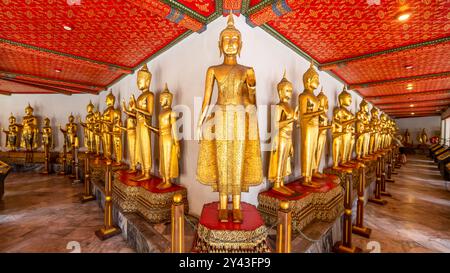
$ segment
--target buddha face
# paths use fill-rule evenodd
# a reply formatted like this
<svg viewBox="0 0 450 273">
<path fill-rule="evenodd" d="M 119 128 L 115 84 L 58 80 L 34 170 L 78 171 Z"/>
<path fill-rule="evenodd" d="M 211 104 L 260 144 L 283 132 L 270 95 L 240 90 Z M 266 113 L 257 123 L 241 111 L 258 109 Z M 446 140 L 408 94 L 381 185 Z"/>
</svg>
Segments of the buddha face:
<svg viewBox="0 0 450 273">
<path fill-rule="evenodd" d="M 239 54 L 241 49 L 242 45 L 241 37 L 239 32 L 234 30 L 224 30 L 221 35 L 221 39 L 219 42 L 219 50 L 224 54 L 227 56 L 234 56 Z"/>
<path fill-rule="evenodd" d="M 166 107 L 170 107 L 172 103 L 172 96 L 170 94 L 166 93 L 165 93 L 160 96 L 160 101 L 161 107 L 166 108 Z"/>
<path fill-rule="evenodd" d="M 373 110 L 372 108 L 371 115 L 372 113 L 372 118 L 376 118 L 377 120 L 378 116 L 378 110 L 374 108 Z"/>
<path fill-rule="evenodd" d="M 74 121 L 74 116 L 72 115 L 70 115 L 68 119 L 69 121 L 69 123 L 73 123 Z"/>
<path fill-rule="evenodd" d="M 45 118 L 44 121 L 44 125 L 48 127 L 50 124 L 50 120 L 47 118 Z"/>
<path fill-rule="evenodd" d="M 88 113 L 92 113 L 94 110 L 94 106 L 91 104 L 90 103 L 87 107 L 87 111 Z"/>
<path fill-rule="evenodd" d="M 316 75 L 314 75 L 310 78 L 307 79 L 305 83 L 304 81 L 305 88 L 309 90 L 313 90 L 317 89 L 320 83 L 319 81 L 319 77 L 316 73 Z"/>
<path fill-rule="evenodd" d="M 278 88 L 278 90 L 279 96 L 281 101 L 286 102 L 287 102 L 291 99 L 293 90 L 292 84 L 290 83 L 281 84 L 283 85 Z"/>
<path fill-rule="evenodd" d="M 33 109 L 31 107 L 27 107 L 25 110 L 26 115 L 30 116 L 31 115 L 33 114 Z"/>
<path fill-rule="evenodd" d="M 113 96 L 108 96 L 106 99 L 106 105 L 109 107 L 114 106 L 115 101 L 115 97 Z"/>
<path fill-rule="evenodd" d="M 341 106 L 347 107 L 351 105 L 352 99 L 350 94 L 346 93 L 340 96 L 339 97 L 339 102 Z"/>
<path fill-rule="evenodd" d="M 16 122 L 16 118 L 14 117 L 10 117 L 9 120 L 10 125 L 14 125 Z"/>
<path fill-rule="evenodd" d="M 139 89 L 139 90 L 144 91 L 144 90 L 148 90 L 149 88 L 151 77 L 149 73 L 145 71 L 139 71 L 137 77 L 137 85 Z"/>
</svg>

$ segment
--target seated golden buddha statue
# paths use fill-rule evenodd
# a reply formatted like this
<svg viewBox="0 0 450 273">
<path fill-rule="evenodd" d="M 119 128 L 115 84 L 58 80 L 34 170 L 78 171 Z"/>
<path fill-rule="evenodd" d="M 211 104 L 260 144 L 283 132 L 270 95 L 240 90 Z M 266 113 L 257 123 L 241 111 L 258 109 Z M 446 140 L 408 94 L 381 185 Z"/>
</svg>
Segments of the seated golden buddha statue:
<svg viewBox="0 0 450 273">
<path fill-rule="evenodd" d="M 25 116 L 23 117 L 22 126 L 22 130 L 21 147 L 25 149 L 27 150 L 25 151 L 31 151 L 37 148 L 38 146 L 38 136 L 39 132 L 38 125 L 38 120 L 33 114 L 34 109 L 28 103 L 28 105 L 25 109 Z"/>
</svg>

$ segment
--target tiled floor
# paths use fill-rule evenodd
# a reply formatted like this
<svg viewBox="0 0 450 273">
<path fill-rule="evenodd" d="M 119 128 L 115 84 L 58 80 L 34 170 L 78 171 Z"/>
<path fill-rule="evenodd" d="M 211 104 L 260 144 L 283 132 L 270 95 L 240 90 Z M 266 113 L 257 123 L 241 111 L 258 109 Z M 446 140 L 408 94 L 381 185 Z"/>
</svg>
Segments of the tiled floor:
<svg viewBox="0 0 450 273">
<path fill-rule="evenodd" d="M 446 184 L 440 175 L 435 163 L 423 155 L 410 155 L 407 163 L 397 170 L 398 174 L 394 175 L 395 183 L 387 183 L 387 189 L 393 196 L 384 198 L 389 202 L 385 207 L 370 203 L 365 207 L 365 224 L 372 229 L 372 237 L 368 239 L 353 235 L 353 243 L 367 252 L 377 251 L 384 252 L 450 252 L 450 193 Z"/>
<path fill-rule="evenodd" d="M 0 252 L 72 252 L 71 246 L 79 244 L 81 252 L 133 252 L 120 235 L 103 242 L 97 239 L 93 232 L 103 224 L 103 214 L 95 202 L 80 204 L 78 200 L 83 185 L 72 186 L 67 178 L 56 176 L 42 176 L 32 173 L 13 173 L 6 179 L 4 200 L 0 204 Z M 372 229 L 372 237 L 368 239 L 353 235 L 353 243 L 367 252 L 373 251 L 390 252 L 450 252 L 450 192 L 446 190 L 446 182 L 441 179 L 435 164 L 424 156 L 409 156 L 407 164 L 402 167 L 394 177 L 395 183 L 387 183 L 387 189 L 394 196 L 388 199 L 387 206 L 381 206 L 370 203 L 366 206 L 365 224 Z"/>
<path fill-rule="evenodd" d="M 34 173 L 11 173 L 5 181 L 5 193 L 4 200 L 0 202 L 0 252 L 70 252 L 74 251 L 89 252 L 134 252 L 127 245 L 120 235 L 105 241 L 98 240 L 94 233 L 103 223 L 103 213 L 95 201 L 84 204 L 79 203 L 79 196 L 83 189 L 81 184 L 73 186 L 68 178 L 52 175 L 47 177 Z"/>
</svg>

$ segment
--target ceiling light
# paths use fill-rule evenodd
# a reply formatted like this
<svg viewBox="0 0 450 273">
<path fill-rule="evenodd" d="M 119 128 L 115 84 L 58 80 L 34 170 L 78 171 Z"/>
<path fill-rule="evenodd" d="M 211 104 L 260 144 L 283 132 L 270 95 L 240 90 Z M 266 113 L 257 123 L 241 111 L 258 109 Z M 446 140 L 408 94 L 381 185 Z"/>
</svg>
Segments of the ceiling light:
<svg viewBox="0 0 450 273">
<path fill-rule="evenodd" d="M 409 19 L 411 15 L 411 13 L 407 11 L 406 11 L 399 13 L 397 16 L 397 20 L 403 22 Z"/>
<path fill-rule="evenodd" d="M 408 84 L 406 88 L 408 90 L 412 90 L 413 89 L 413 85 L 412 84 Z"/>
<path fill-rule="evenodd" d="M 414 67 L 411 65 L 405 65 L 405 67 L 404 65 L 405 69 L 411 69 Z"/>
<path fill-rule="evenodd" d="M 72 29 L 73 28 L 67 25 L 63 25 L 63 28 L 68 31 L 71 31 Z"/>
<path fill-rule="evenodd" d="M 412 111 L 411 115 L 415 115 L 414 111 L 413 113 Z"/>
<path fill-rule="evenodd" d="M 60 69 L 55 69 L 55 72 L 58 73 L 62 72 L 62 70 Z"/>
<path fill-rule="evenodd" d="M 414 104 L 410 104 L 410 107 L 414 107 Z"/>
</svg>

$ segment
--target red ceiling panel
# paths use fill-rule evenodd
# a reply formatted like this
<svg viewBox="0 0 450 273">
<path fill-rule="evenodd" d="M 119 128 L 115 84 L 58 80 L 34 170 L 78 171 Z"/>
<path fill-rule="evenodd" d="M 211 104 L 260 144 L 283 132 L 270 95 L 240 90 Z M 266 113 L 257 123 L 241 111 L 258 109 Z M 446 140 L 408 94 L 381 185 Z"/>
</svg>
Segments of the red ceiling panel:
<svg viewBox="0 0 450 273">
<path fill-rule="evenodd" d="M 370 3 L 366 0 L 334 1 L 330 0 L 310 0 L 296 10 L 268 23 L 273 28 L 308 54 L 321 63 L 348 58 L 398 47 L 450 36 L 450 24 L 448 16 L 450 1 L 444 0 L 412 0 L 408 1 L 388 0 L 381 1 L 379 5 Z M 400 7 L 399 3 L 407 3 L 412 14 L 411 18 L 407 21 L 402 23 L 395 19 Z"/>
<path fill-rule="evenodd" d="M 337 66 L 330 70 L 338 75 L 348 83 L 353 83 L 369 82 L 404 77 L 408 77 L 427 74 L 431 74 L 450 71 L 450 59 L 448 55 L 450 51 L 450 43 L 436 44 L 377 56 L 369 58 L 360 59 Z M 412 68 L 405 68 L 411 64 Z"/>
<path fill-rule="evenodd" d="M 378 96 L 398 94 L 402 94 L 406 92 L 413 94 L 417 92 L 436 90 L 450 90 L 450 76 L 445 77 L 437 78 L 431 78 L 420 80 L 411 80 L 399 82 L 393 82 L 371 86 L 364 88 L 359 88 L 357 89 L 362 96 Z M 413 84 L 413 90 L 408 90 L 407 87 L 409 83 Z"/>
<path fill-rule="evenodd" d="M 0 70 L 16 73 L 33 75 L 46 78 L 51 78 L 57 80 L 69 81 L 86 85 L 90 85 L 104 87 L 122 75 L 123 72 L 112 67 L 98 65 L 88 62 L 61 56 L 54 54 L 23 47 L 13 46 L 9 44 L 0 42 L 0 53 L 1 59 L 0 66 Z M 61 72 L 57 73 L 55 69 L 60 69 Z"/>
<path fill-rule="evenodd" d="M 177 0 L 179 3 L 204 16 L 207 17 L 211 15 L 215 12 L 215 0 Z"/>
<path fill-rule="evenodd" d="M 0 10 L 0 37 L 6 39 L 87 58 L 129 67 L 134 67 L 182 34 L 188 30 L 182 27 L 131 3 L 123 0 L 109 0 L 81 1 L 80 5 L 69 5 L 67 0 L 35 0 L 31 1 L 17 0 L 1 1 Z M 71 31 L 64 30 L 63 25 L 71 27 Z"/>
<path fill-rule="evenodd" d="M 47 94 L 51 94 L 56 92 L 50 90 L 47 88 L 42 88 L 28 84 L 23 84 L 0 79 L 0 91 L 8 92 L 13 93 L 18 93 L 27 94 L 32 93 Z M 74 91 L 73 93 L 79 93 Z"/>
<path fill-rule="evenodd" d="M 435 100 L 436 101 L 450 99 L 450 90 L 440 90 L 438 91 L 424 92 L 412 94 L 410 93 L 404 93 L 400 95 L 393 95 L 373 97 L 366 97 L 366 100 L 377 105 L 379 104 L 394 103 L 404 102 L 415 103 L 421 101 Z"/>
<path fill-rule="evenodd" d="M 387 111 L 391 109 L 398 109 L 403 108 L 412 109 L 415 107 L 419 108 L 419 107 L 440 106 L 445 106 L 450 104 L 450 99 L 439 100 L 431 99 L 433 100 L 425 101 L 420 100 L 422 101 L 411 102 L 401 103 L 381 104 L 383 105 L 377 104 L 377 107 L 381 109 L 381 110 L 385 110 Z"/>
</svg>

